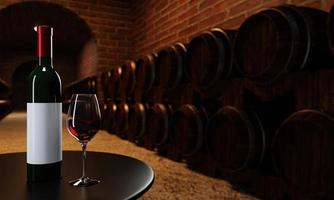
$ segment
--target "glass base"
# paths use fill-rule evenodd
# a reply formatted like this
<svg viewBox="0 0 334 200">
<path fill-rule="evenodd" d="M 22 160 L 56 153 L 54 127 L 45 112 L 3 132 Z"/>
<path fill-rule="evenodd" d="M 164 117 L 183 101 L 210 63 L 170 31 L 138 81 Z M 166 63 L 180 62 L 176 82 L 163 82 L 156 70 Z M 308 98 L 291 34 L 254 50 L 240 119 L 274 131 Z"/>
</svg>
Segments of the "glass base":
<svg viewBox="0 0 334 200">
<path fill-rule="evenodd" d="M 69 183 L 71 186 L 78 187 L 86 187 L 94 185 L 100 183 L 100 180 L 94 179 L 88 178 L 90 177 L 81 177 L 81 178 L 74 180 L 69 181 Z"/>
</svg>

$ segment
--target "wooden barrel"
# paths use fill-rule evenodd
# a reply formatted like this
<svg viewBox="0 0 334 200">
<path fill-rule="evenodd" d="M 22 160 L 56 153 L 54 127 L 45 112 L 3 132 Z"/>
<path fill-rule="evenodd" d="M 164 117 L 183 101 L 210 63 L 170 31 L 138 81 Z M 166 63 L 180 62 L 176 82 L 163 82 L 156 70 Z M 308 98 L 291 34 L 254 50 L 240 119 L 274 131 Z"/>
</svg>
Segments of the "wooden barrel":
<svg viewBox="0 0 334 200">
<path fill-rule="evenodd" d="M 156 58 L 154 54 L 149 54 L 144 57 L 141 58 L 136 61 L 136 69 L 135 73 L 136 79 L 136 88 L 140 89 L 145 94 L 149 92 L 152 88 L 155 80 L 155 60 Z"/>
<path fill-rule="evenodd" d="M 169 133 L 172 110 L 171 106 L 158 103 L 156 103 L 149 107 L 146 111 L 146 133 L 145 137 L 149 137 L 151 141 L 148 143 L 151 143 L 152 147 L 156 148 L 160 148 L 168 142 L 168 137 Z"/>
<path fill-rule="evenodd" d="M 109 133 L 113 133 L 113 131 L 115 127 L 115 114 L 117 109 L 117 105 L 113 102 L 108 102 L 103 105 L 102 123 L 102 128 L 109 132 Z"/>
<path fill-rule="evenodd" d="M 187 47 L 186 62 L 186 69 L 187 75 L 191 81 L 198 90 L 203 91 L 207 90 L 217 85 L 218 81 L 221 80 L 230 78 L 233 68 L 233 59 L 232 42 L 235 31 L 225 30 L 216 28 L 209 31 L 206 31 L 195 37 L 191 39 L 191 40 Z"/>
<path fill-rule="evenodd" d="M 328 17 L 328 13 L 324 11 L 316 9 L 305 7 L 300 7 L 289 5 L 285 6 L 279 6 L 278 8 L 287 14 L 293 16 L 294 20 L 298 27 L 300 35 L 300 41 L 299 48 L 294 50 L 295 59 L 298 61 L 293 62 L 297 66 L 292 69 L 311 69 L 328 68 L 332 68 L 334 64 L 334 58 L 331 52 L 329 45 L 329 41 L 325 30 L 327 26 L 326 21 Z M 304 54 L 301 53 L 304 52 Z"/>
<path fill-rule="evenodd" d="M 167 89 L 172 89 L 179 85 L 181 82 L 183 78 L 184 72 L 184 59 L 186 50 L 185 46 L 181 43 L 176 43 L 175 45 L 171 45 L 167 47 L 159 52 L 156 61 L 156 77 L 155 81 L 156 85 L 160 86 Z"/>
<path fill-rule="evenodd" d="M 331 67 L 333 63 L 333 58 L 328 47 L 326 32 L 322 31 L 326 28 L 327 13 L 320 10 L 309 8 L 286 5 L 263 10 L 245 20 L 240 27 L 235 40 L 234 50 L 237 66 L 244 76 L 259 84 L 270 84 L 278 80 L 287 73 L 303 69 L 310 69 Z"/>
<path fill-rule="evenodd" d="M 114 133 L 120 137 L 122 138 L 126 138 L 127 137 L 127 133 L 129 126 L 128 121 L 129 123 L 129 107 L 127 103 L 124 103 L 122 102 L 117 104 L 115 113 L 114 122 L 114 128 L 113 133 Z"/>
<path fill-rule="evenodd" d="M 145 105 L 141 103 L 135 103 L 129 107 L 129 125 L 128 136 L 129 140 L 135 141 L 136 142 L 142 140 L 145 134 L 146 122 L 146 112 Z"/>
<path fill-rule="evenodd" d="M 203 107 L 199 109 L 194 106 L 195 105 L 185 104 L 175 111 L 172 118 L 171 131 L 170 138 L 172 144 L 176 147 L 179 154 L 184 158 L 189 158 L 199 153 L 202 149 L 204 142 L 205 127 L 207 122 L 207 115 Z"/>
<path fill-rule="evenodd" d="M 102 85 L 105 101 L 112 101 L 116 99 L 116 90 L 119 86 L 120 82 L 120 70 L 117 69 L 119 68 L 113 68 L 106 72 L 105 76 L 105 83 Z"/>
<path fill-rule="evenodd" d="M 273 159 L 275 167 L 278 173 L 284 178 L 286 182 L 305 193 L 311 194 L 317 194 L 326 193 L 333 190 L 334 186 L 334 163 L 333 159 L 334 155 L 334 119 L 331 117 L 325 114 L 315 110 L 302 110 L 293 114 L 285 120 L 277 131 L 272 144 Z"/>
<path fill-rule="evenodd" d="M 136 82 L 135 75 L 135 69 L 136 67 L 135 62 L 131 61 L 121 65 L 118 69 L 120 72 L 120 81 L 118 89 L 119 89 L 117 93 L 119 98 L 124 100 L 132 96 L 133 93 L 135 88 L 135 80 Z"/>
<path fill-rule="evenodd" d="M 93 76 L 89 77 L 88 88 L 89 86 L 89 93 L 94 94 L 98 93 L 97 92 L 97 78 L 96 76 Z"/>
<path fill-rule="evenodd" d="M 218 168 L 232 172 L 236 172 L 244 169 L 247 167 L 256 167 L 260 165 L 264 156 L 265 150 L 265 135 L 260 121 L 256 114 L 243 111 L 231 106 L 224 106 L 215 113 L 210 120 L 207 127 L 207 135 L 206 140 L 207 148 L 211 156 L 216 160 Z"/>
</svg>

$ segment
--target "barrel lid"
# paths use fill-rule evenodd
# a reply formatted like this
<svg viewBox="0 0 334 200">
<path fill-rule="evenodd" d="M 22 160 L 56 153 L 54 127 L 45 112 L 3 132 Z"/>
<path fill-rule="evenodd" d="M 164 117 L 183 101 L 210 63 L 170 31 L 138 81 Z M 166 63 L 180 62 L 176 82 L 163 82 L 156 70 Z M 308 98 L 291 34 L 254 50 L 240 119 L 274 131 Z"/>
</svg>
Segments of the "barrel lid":
<svg viewBox="0 0 334 200">
<path fill-rule="evenodd" d="M 186 58 L 186 71 L 191 80 L 197 89 L 201 91 L 209 89 L 215 85 L 219 79 L 225 79 L 229 78 L 232 71 L 232 47 L 229 35 L 221 29 L 216 28 L 209 31 L 205 31 L 198 35 L 192 38 L 188 45 L 187 53 Z"/>
<path fill-rule="evenodd" d="M 132 105 L 131 105 L 129 109 L 129 134 L 133 134 L 136 140 L 142 139 L 145 134 L 146 124 L 146 120 L 145 105 L 142 103 L 136 103 Z"/>
<path fill-rule="evenodd" d="M 246 77 L 256 82 L 256 83 L 265 85 L 270 84 L 277 80 L 281 75 L 287 71 L 293 55 L 294 32 L 290 17 L 278 9 L 271 8 L 262 10 L 254 15 L 251 16 L 242 23 L 236 36 L 234 48 L 235 48 L 236 66 L 239 71 Z"/>
<path fill-rule="evenodd" d="M 129 107 L 127 103 L 122 102 L 117 104 L 117 110 L 116 108 L 115 118 L 116 134 L 119 135 L 123 135 L 128 129 L 128 119 Z"/>
<path fill-rule="evenodd" d="M 154 146 L 158 148 L 167 142 L 169 133 L 169 126 L 170 114 L 167 107 L 163 104 L 159 103 L 155 103 L 147 109 L 146 113 L 147 115 L 147 130 L 149 133 L 150 137 L 154 138 L 153 139 Z"/>
<path fill-rule="evenodd" d="M 248 113 L 231 106 L 225 106 L 221 108 L 211 117 L 207 127 L 207 140 L 206 144 L 210 154 L 216 159 L 221 167 L 232 171 L 233 172 L 237 172 L 244 169 L 252 163 L 252 159 L 256 159 L 259 165 L 262 161 L 264 154 L 264 134 L 259 135 L 255 134 L 255 131 L 263 131 L 262 126 L 257 126 L 260 122 L 256 115 L 249 116 Z M 259 142 L 255 137 L 261 137 Z M 261 149 L 258 151 L 255 149 Z"/>
<path fill-rule="evenodd" d="M 135 71 L 136 65 L 134 61 L 129 61 L 120 66 L 121 74 L 120 72 L 121 88 L 119 88 L 127 94 L 125 95 L 131 95 L 133 92 L 135 88 L 135 84 L 136 80 L 135 75 Z"/>
<path fill-rule="evenodd" d="M 172 89 L 179 85 L 182 79 L 183 67 L 183 62 L 181 59 L 182 56 L 175 46 L 176 45 L 170 45 L 159 51 L 156 61 L 156 84 L 161 86 L 167 89 Z"/>
<path fill-rule="evenodd" d="M 173 137 L 175 145 L 179 147 L 177 148 L 180 150 L 183 157 L 190 157 L 194 155 L 200 151 L 203 145 L 204 133 L 204 129 L 207 119 L 207 115 L 204 109 L 202 108 L 199 109 L 193 105 L 189 104 L 184 104 L 179 109 L 174 112 L 172 121 L 173 133 Z M 195 142 L 191 149 L 189 149 L 189 143 L 192 143 Z M 197 138 L 193 138 L 195 132 L 196 132 L 195 137 Z"/>
<path fill-rule="evenodd" d="M 307 194 L 317 194 L 326 193 L 333 190 L 334 186 L 334 174 L 333 170 L 334 166 L 333 158 L 334 154 L 334 118 L 320 111 L 307 109 L 295 112 L 285 120 L 277 131 L 273 140 L 272 150 L 273 154 L 273 160 L 276 171 L 280 174 L 287 183 Z"/>
<path fill-rule="evenodd" d="M 309 64 L 308 61 L 309 56 L 311 52 L 312 36 L 311 36 L 313 31 L 311 27 L 310 21 L 311 21 L 310 17 L 304 12 L 303 12 L 299 9 L 300 7 L 288 4 L 284 4 L 276 7 L 274 8 L 281 10 L 292 18 L 291 22 L 295 22 L 298 29 L 294 31 L 298 36 L 300 38 L 296 38 L 300 41 L 296 41 L 294 42 L 298 42 L 298 49 L 296 49 L 296 53 L 297 55 L 295 59 L 295 66 L 291 66 L 296 70 L 300 70 L 304 68 Z"/>
</svg>

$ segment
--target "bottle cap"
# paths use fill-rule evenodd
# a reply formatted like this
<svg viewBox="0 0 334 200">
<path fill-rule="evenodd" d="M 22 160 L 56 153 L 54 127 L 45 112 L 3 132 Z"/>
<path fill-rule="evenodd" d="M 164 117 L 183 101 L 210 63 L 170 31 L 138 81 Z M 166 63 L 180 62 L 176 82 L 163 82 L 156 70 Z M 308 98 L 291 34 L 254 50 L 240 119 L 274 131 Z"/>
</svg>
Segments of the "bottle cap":
<svg viewBox="0 0 334 200">
<path fill-rule="evenodd" d="M 52 43 L 53 29 L 51 26 L 45 25 L 38 25 L 34 27 L 34 29 L 37 33 L 37 51 L 38 57 L 52 57 Z"/>
</svg>

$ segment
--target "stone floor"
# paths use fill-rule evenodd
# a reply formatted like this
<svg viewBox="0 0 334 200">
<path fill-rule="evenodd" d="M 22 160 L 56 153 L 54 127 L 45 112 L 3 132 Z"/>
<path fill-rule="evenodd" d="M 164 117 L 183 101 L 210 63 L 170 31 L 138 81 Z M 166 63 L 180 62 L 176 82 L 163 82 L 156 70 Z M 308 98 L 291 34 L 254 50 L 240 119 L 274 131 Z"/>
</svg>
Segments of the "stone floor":
<svg viewBox="0 0 334 200">
<path fill-rule="evenodd" d="M 100 131 L 88 145 L 88 151 L 110 152 L 130 156 L 141 160 L 152 166 L 156 174 L 155 182 L 151 189 L 141 198 L 145 200 L 174 199 L 190 200 L 203 199 L 208 200 L 212 199 L 227 200 L 249 200 L 254 198 L 246 194 L 235 191 L 229 183 L 225 181 L 205 176 L 187 169 L 184 164 L 175 162 L 157 155 L 153 152 L 137 146 L 127 141 L 121 139 L 104 131 Z M 12 113 L 0 122 L 0 153 L 19 152 L 24 152 L 26 149 L 26 113 Z M 63 146 L 64 150 L 80 150 L 80 145 L 67 132 L 63 127 Z"/>
</svg>

